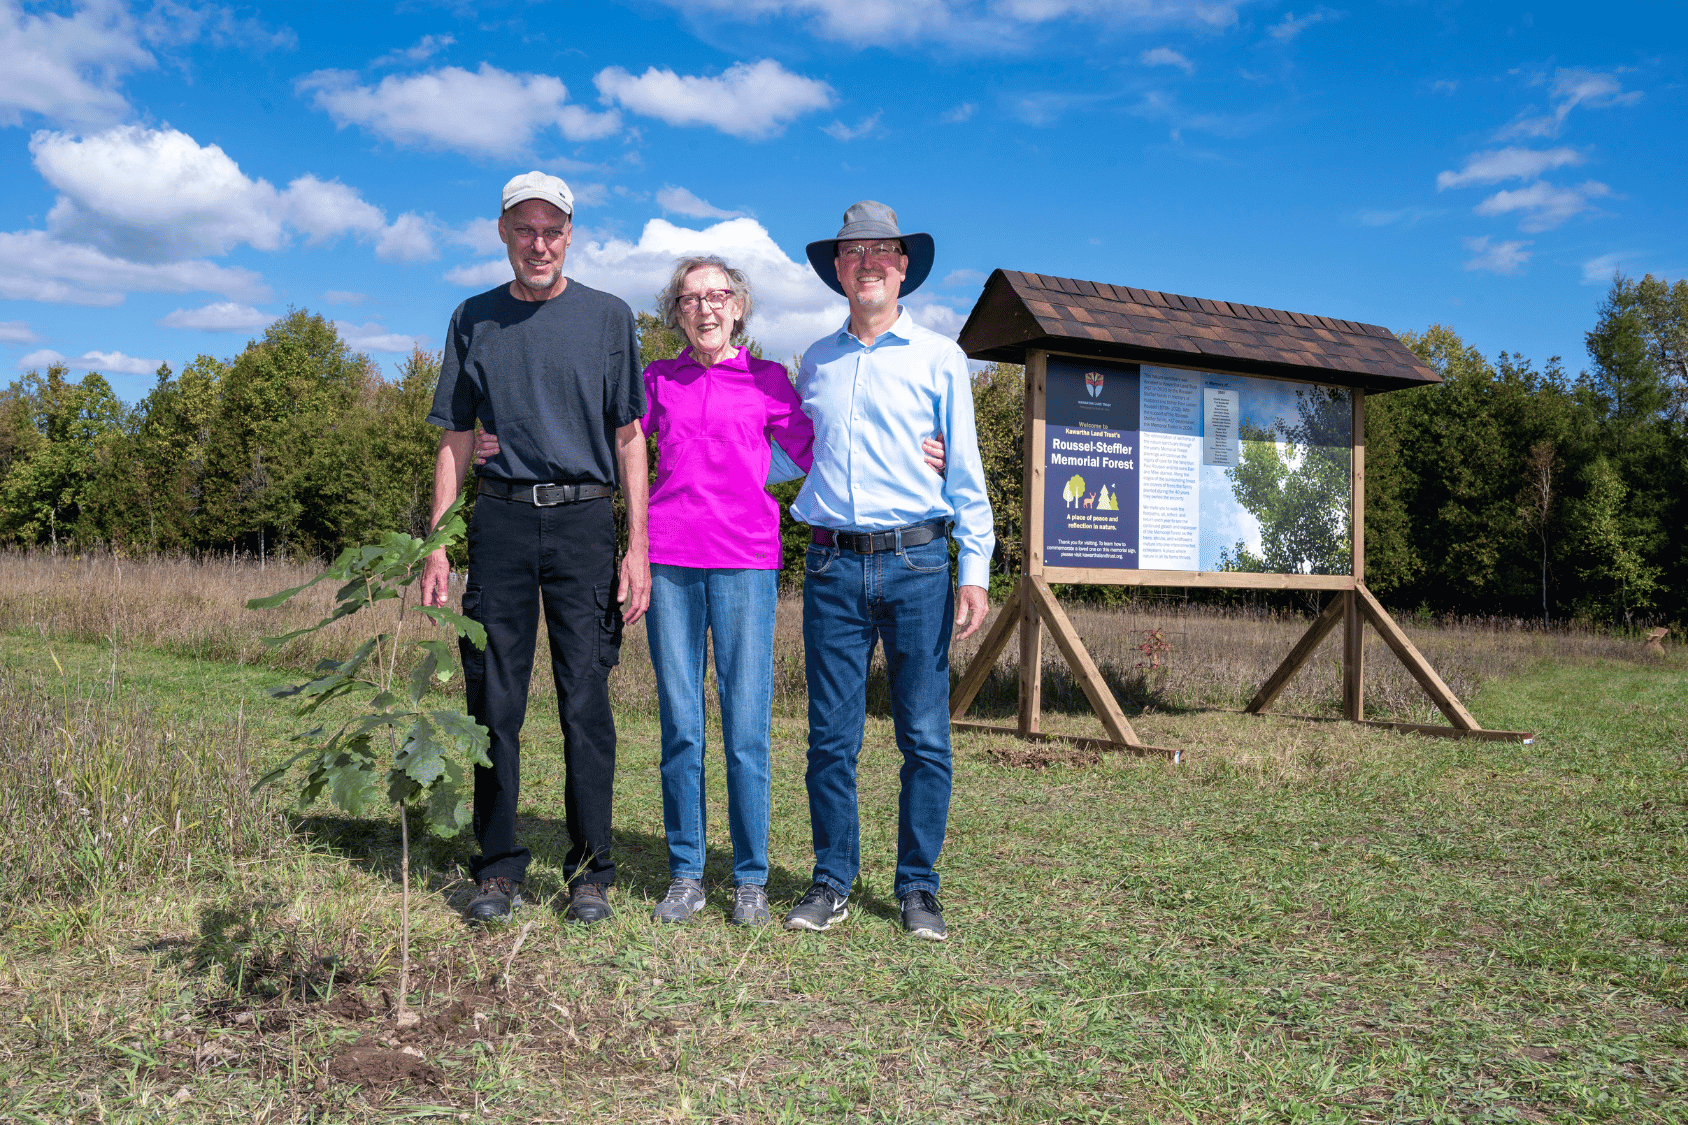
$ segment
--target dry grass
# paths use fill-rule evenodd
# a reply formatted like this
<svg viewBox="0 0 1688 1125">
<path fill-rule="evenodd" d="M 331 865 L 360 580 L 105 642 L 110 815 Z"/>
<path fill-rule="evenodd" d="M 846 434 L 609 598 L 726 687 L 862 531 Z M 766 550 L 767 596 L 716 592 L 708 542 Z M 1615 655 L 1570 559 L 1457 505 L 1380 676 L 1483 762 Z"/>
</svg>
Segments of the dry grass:
<svg viewBox="0 0 1688 1125">
<path fill-rule="evenodd" d="M 368 633 L 391 626 L 397 612 L 390 602 L 270 652 L 261 639 L 317 621 L 331 610 L 333 591 L 325 583 L 278 610 L 255 612 L 244 609 L 246 599 L 310 581 L 315 568 L 226 560 L 122 560 L 107 556 L 55 557 L 42 552 L 0 552 L 0 632 L 26 630 L 54 638 L 134 644 L 210 661 L 307 669 L 326 656 L 341 660 Z M 1190 606 L 1102 609 L 1072 605 L 1067 612 L 1122 705 L 1131 713 L 1241 708 L 1300 637 L 1308 619 L 1292 614 Z M 1546 660 L 1640 659 L 1640 644 L 1632 638 L 1578 626 L 1541 627 L 1530 622 L 1496 618 L 1447 621 L 1401 620 L 1405 629 L 1457 696 L 1468 699 L 1486 680 L 1515 674 Z M 1367 631 L 1367 714 L 1406 721 L 1443 721 L 1391 652 Z M 1340 714 L 1341 632 L 1336 630 L 1274 705 L 1277 711 L 1325 716 Z M 779 605 L 774 657 L 774 707 L 779 714 L 801 716 L 806 708 L 800 599 L 784 598 Z M 625 636 L 622 665 L 611 681 L 612 701 L 618 710 L 655 714 L 655 685 L 644 628 L 635 624 Z M 1046 713 L 1083 720 L 1090 707 L 1051 642 L 1046 641 L 1043 698 Z M 1017 706 L 1018 646 L 1011 644 L 973 706 L 972 718 L 1012 716 Z M 533 689 L 541 699 L 552 694 L 545 637 L 541 629 Z M 869 711 L 888 716 L 889 700 L 881 663 L 870 682 Z M 971 660 L 985 629 L 952 652 L 954 676 Z M 1157 630 L 1169 646 L 1155 665 L 1138 647 Z"/>
<path fill-rule="evenodd" d="M 141 890 L 165 878 L 193 878 L 196 861 L 201 872 L 293 846 L 273 800 L 250 793 L 253 750 L 244 728 L 165 718 L 121 689 L 115 665 L 104 683 L 89 684 L 62 671 L 52 680 L 9 663 L 0 663 L 0 850 L 10 858 L 0 879 L 0 921 L 24 903 L 46 899 L 96 900 L 105 893 Z"/>
</svg>

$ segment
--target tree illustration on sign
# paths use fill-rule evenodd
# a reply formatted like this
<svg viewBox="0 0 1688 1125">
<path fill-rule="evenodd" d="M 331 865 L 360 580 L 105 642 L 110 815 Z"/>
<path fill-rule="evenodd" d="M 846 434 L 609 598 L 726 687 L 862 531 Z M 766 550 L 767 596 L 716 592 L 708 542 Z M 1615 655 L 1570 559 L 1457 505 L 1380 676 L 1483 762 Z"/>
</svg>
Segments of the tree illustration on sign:
<svg viewBox="0 0 1688 1125">
<path fill-rule="evenodd" d="M 1069 507 L 1077 503 L 1083 495 L 1085 483 L 1081 475 L 1074 474 L 1069 480 L 1063 490 L 1062 496 Z"/>
</svg>

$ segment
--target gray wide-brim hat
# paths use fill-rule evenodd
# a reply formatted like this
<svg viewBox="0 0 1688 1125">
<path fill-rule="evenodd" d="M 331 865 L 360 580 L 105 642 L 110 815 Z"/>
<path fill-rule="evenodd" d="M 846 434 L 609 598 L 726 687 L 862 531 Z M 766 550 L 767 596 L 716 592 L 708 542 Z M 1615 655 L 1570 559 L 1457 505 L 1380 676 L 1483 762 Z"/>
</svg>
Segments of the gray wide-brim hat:
<svg viewBox="0 0 1688 1125">
<path fill-rule="evenodd" d="M 853 204 L 844 214 L 843 225 L 836 236 L 807 244 L 806 250 L 811 266 L 826 285 L 841 295 L 846 295 L 836 273 L 836 242 L 843 240 L 897 239 L 904 242 L 909 260 L 907 272 L 898 296 L 906 296 L 919 288 L 929 275 L 935 259 L 935 245 L 930 233 L 904 233 L 899 230 L 897 215 L 890 207 L 871 199 Z"/>
</svg>

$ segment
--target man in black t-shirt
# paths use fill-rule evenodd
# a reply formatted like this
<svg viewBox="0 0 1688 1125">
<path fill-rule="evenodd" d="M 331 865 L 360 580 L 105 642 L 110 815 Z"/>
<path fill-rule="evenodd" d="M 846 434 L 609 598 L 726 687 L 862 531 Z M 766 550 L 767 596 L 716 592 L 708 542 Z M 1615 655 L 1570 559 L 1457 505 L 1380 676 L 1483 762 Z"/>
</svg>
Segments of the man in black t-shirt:
<svg viewBox="0 0 1688 1125">
<path fill-rule="evenodd" d="M 499 437 L 499 451 L 479 474 L 477 502 L 469 533 L 470 568 L 462 612 L 487 628 L 486 650 L 462 643 L 468 711 L 490 731 L 492 767 L 475 769 L 474 827 L 481 852 L 470 868 L 479 889 L 466 910 L 471 923 L 504 919 L 516 904 L 531 853 L 515 841 L 520 736 L 532 671 L 539 609 L 544 608 L 564 739 L 566 823 L 570 846 L 565 862 L 571 893 L 566 917 L 589 924 L 611 916 L 606 890 L 614 879 L 610 829 L 616 739 L 607 686 L 608 671 L 618 662 L 622 627 L 638 620 L 649 604 L 646 446 L 639 422 L 646 409 L 634 317 L 626 302 L 566 278 L 561 271 L 572 236 L 573 195 L 561 179 L 535 171 L 512 179 L 503 189 L 498 227 L 516 279 L 462 303 L 451 317 L 430 422 L 443 428 L 434 473 L 433 522 L 455 501 L 469 461 L 476 422 Z M 428 558 L 423 577 L 424 604 L 445 605 L 449 567 L 443 549 Z M 617 580 L 611 496 L 618 477 L 625 495 L 630 543 Z"/>
</svg>

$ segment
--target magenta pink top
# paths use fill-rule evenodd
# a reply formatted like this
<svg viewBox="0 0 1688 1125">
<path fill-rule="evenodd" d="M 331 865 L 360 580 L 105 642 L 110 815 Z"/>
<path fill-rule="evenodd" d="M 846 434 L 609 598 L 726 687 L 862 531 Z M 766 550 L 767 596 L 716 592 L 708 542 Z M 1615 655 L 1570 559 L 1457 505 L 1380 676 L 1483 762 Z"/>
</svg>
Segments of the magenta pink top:
<svg viewBox="0 0 1688 1125">
<path fill-rule="evenodd" d="M 649 556 L 652 563 L 698 568 L 779 569 L 782 564 L 778 503 L 764 488 L 771 460 L 770 441 L 777 441 L 800 469 L 811 468 L 814 430 L 782 365 L 753 357 L 741 346 L 736 354 L 707 369 L 693 358 L 689 347 L 674 359 L 652 362 L 644 372 L 648 411 L 642 420 L 645 433 L 657 436 L 657 473 L 649 501 Z"/>
</svg>

